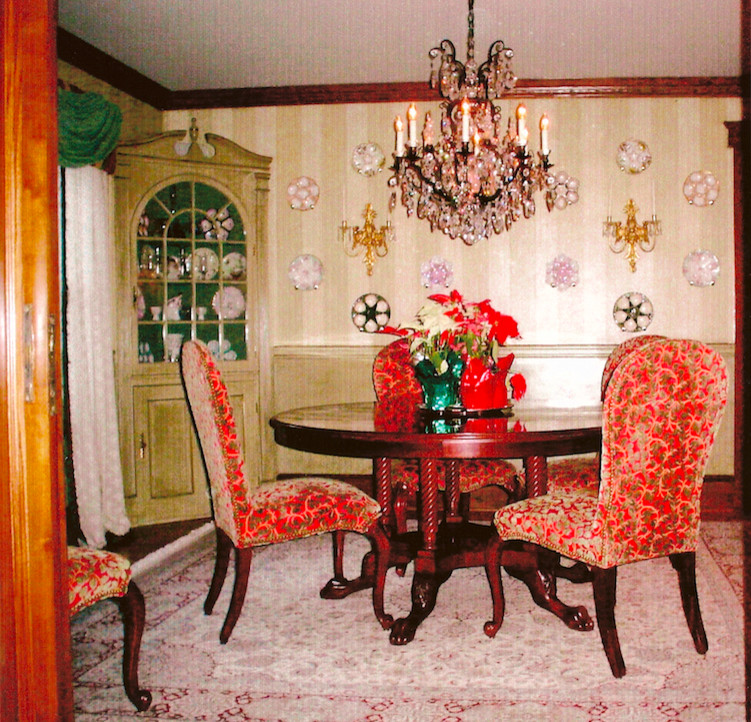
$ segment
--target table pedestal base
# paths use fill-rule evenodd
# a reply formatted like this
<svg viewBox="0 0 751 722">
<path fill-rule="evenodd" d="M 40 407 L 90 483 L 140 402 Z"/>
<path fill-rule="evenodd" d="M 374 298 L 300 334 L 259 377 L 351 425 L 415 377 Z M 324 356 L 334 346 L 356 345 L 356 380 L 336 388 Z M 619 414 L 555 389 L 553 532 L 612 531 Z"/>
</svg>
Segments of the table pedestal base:
<svg viewBox="0 0 751 722">
<path fill-rule="evenodd" d="M 485 548 L 494 531 L 493 527 L 462 522 L 441 524 L 438 536 L 438 548 L 432 553 L 421 549 L 423 537 L 418 531 L 392 537 L 389 567 L 404 565 L 414 561 L 415 569 L 411 591 L 412 606 L 408 616 L 392 621 L 390 614 L 379 620 L 384 628 L 390 628 L 390 643 L 396 645 L 405 645 L 412 641 L 420 625 L 434 610 L 439 589 L 450 577 L 454 569 L 485 566 Z M 538 548 L 521 542 L 510 542 L 504 545 L 501 563 L 508 573 L 526 584 L 535 603 L 561 619 L 569 628 L 580 631 L 593 630 L 593 621 L 584 607 L 566 605 L 557 598 L 556 573 L 547 567 L 547 558 L 540 559 Z M 355 592 L 375 586 L 376 565 L 374 552 L 368 552 L 363 559 L 360 576 L 355 579 L 331 579 L 320 592 L 321 597 L 327 599 L 341 599 Z"/>
</svg>

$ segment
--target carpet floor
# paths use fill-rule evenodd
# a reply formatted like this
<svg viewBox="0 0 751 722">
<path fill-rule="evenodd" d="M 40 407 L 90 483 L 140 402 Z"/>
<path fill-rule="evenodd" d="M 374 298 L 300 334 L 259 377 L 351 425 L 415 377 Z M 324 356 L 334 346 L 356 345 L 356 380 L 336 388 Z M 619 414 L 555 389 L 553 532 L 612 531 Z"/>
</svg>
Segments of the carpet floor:
<svg viewBox="0 0 751 722">
<path fill-rule="evenodd" d="M 494 640 L 486 638 L 481 628 L 490 615 L 490 597 L 483 569 L 457 570 L 440 590 L 435 612 L 419 627 L 414 643 L 394 648 L 374 618 L 368 591 L 337 602 L 321 600 L 317 592 L 330 576 L 330 538 L 318 537 L 262 549 L 255 555 L 244 610 L 228 645 L 219 645 L 218 635 L 229 600 L 231 571 L 212 617 L 201 611 L 213 567 L 213 529 L 203 528 L 159 554 L 136 563 L 134 575 L 146 598 L 147 621 L 141 651 L 140 680 L 155 699 L 148 712 L 135 713 L 121 687 L 122 626 L 115 605 L 105 601 L 72 619 L 75 712 L 77 721 L 154 719 L 171 720 L 325 722 L 483 722 L 491 720 L 560 720 L 564 722 L 619 722 L 624 721 L 715 722 L 745 719 L 741 525 L 733 522 L 704 523 L 697 564 L 699 596 L 710 649 L 704 657 L 695 652 L 681 608 L 677 579 L 667 559 L 628 565 L 619 569 L 617 623 L 628 674 L 621 680 L 613 679 L 597 632 L 577 633 L 534 605 L 525 586 L 504 574 L 506 620 Z M 401 578 L 389 571 L 385 608 L 396 617 L 409 611 L 411 574 Z M 583 604 L 593 613 L 591 587 L 560 581 L 559 596 L 568 603 Z M 367 541 L 349 534 L 345 553 L 348 573 L 355 575 Z"/>
</svg>

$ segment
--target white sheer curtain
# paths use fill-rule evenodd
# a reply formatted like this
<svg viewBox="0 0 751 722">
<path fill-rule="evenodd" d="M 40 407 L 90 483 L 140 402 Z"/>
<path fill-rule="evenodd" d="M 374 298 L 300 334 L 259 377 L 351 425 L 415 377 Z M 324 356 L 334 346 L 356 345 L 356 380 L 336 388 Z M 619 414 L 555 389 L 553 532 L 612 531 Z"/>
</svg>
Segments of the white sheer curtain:
<svg viewBox="0 0 751 722">
<path fill-rule="evenodd" d="M 68 356 L 68 386 L 70 406 L 73 468 L 81 529 L 89 546 L 102 548 L 107 530 L 121 536 L 131 528 L 125 509 L 118 429 L 113 357 L 114 325 L 113 283 L 114 279 L 114 242 L 112 202 L 112 178 L 103 171 L 88 166 L 65 171 L 65 271 L 68 290 L 66 328 Z"/>
</svg>

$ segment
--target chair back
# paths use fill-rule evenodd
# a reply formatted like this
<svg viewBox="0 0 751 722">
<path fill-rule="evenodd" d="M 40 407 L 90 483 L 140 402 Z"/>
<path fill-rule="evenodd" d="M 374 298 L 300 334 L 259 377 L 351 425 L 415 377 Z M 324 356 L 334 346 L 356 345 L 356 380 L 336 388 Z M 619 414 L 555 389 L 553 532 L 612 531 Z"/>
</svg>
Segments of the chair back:
<svg viewBox="0 0 751 722">
<path fill-rule="evenodd" d="M 214 520 L 216 525 L 224 531 L 236 545 L 239 537 L 238 517 L 247 516 L 251 506 L 243 469 L 244 463 L 242 451 L 237 438 L 236 427 L 227 389 L 212 354 L 202 341 L 191 340 L 184 343 L 181 353 L 181 369 L 186 395 L 197 432 L 210 486 Z"/>
<path fill-rule="evenodd" d="M 399 338 L 381 349 L 374 360 L 372 373 L 374 388 L 378 402 L 397 396 L 401 397 L 406 396 L 411 398 L 417 403 L 421 403 L 423 399 L 422 390 L 412 367 L 408 340 L 404 338 Z"/>
<path fill-rule="evenodd" d="M 631 352 L 614 370 L 604 399 L 601 479 L 597 510 L 591 531 L 600 566 L 607 567 L 696 549 L 700 519 L 700 498 L 704 471 L 727 399 L 728 381 L 725 363 L 716 351 L 697 341 L 659 339 Z"/>
<path fill-rule="evenodd" d="M 647 334 L 629 338 L 614 349 L 609 356 L 606 361 L 602 375 L 601 384 L 601 400 L 604 401 L 605 395 L 605 391 L 615 369 L 624 359 L 629 353 L 655 341 L 666 337 L 653 334 Z"/>
</svg>

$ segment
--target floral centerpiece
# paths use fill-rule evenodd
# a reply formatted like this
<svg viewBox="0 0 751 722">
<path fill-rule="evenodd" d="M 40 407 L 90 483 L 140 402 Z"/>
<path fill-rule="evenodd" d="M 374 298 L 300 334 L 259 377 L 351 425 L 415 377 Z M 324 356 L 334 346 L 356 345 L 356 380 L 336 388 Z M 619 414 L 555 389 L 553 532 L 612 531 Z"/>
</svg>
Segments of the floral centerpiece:
<svg viewBox="0 0 751 722">
<path fill-rule="evenodd" d="M 513 353 L 504 353 L 502 349 L 509 338 L 520 338 L 517 323 L 513 318 L 494 309 L 489 300 L 478 302 L 467 302 L 458 291 L 452 290 L 449 295 L 441 294 L 431 295 L 419 311 L 414 322 L 402 324 L 397 328 L 387 327 L 383 331 L 408 337 L 416 375 L 423 388 L 426 406 L 438 410 L 453 406 L 463 406 L 468 409 L 504 408 L 509 406 L 509 398 L 520 400 L 526 391 L 526 382 L 521 374 L 508 375 L 514 359 Z"/>
</svg>

